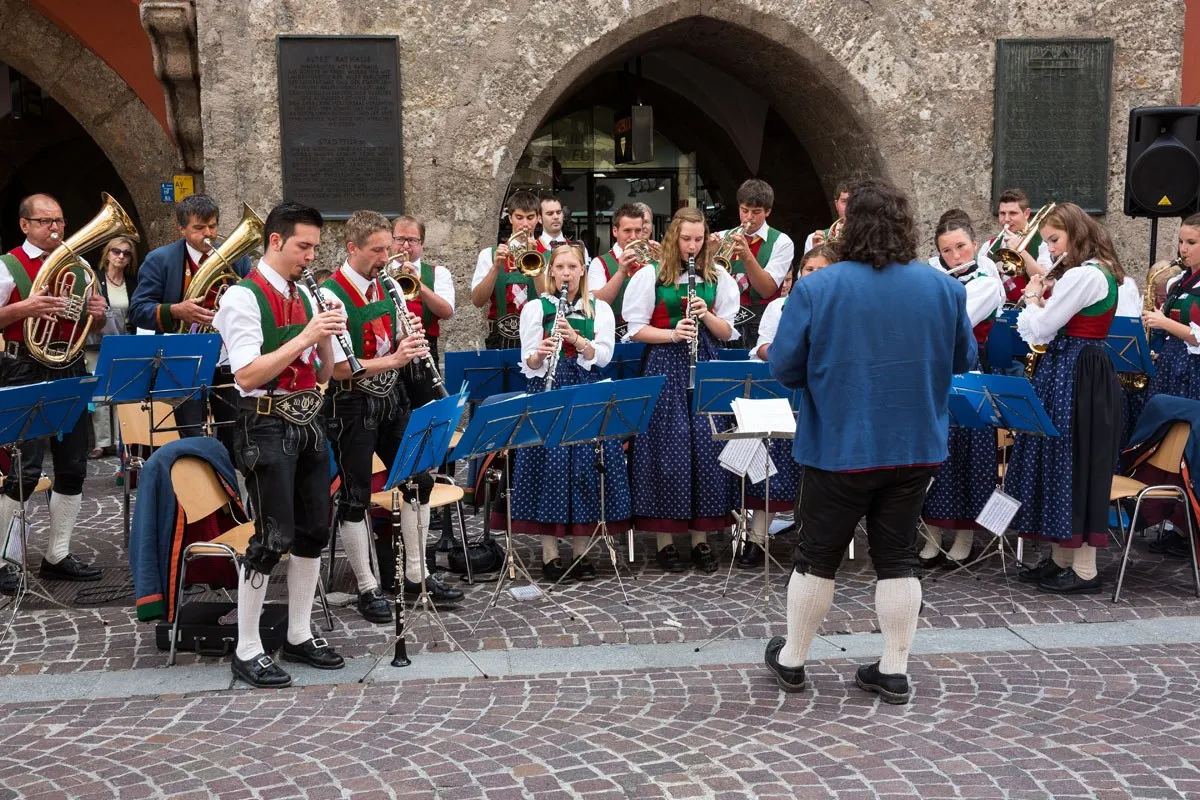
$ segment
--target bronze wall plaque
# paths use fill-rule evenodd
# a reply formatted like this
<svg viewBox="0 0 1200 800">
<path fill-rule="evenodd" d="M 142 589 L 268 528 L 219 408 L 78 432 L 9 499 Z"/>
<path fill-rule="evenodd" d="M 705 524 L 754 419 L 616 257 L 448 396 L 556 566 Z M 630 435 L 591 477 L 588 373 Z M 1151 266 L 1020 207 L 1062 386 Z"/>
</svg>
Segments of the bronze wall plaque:
<svg viewBox="0 0 1200 800">
<path fill-rule="evenodd" d="M 1035 208 L 1050 200 L 1075 202 L 1090 213 L 1102 214 L 1107 210 L 1109 118 L 1114 40 L 1106 39 L 997 40 L 994 113 L 993 209 L 1002 190 L 1009 188 L 1024 188 Z"/>
<path fill-rule="evenodd" d="M 277 39 L 283 198 L 314 206 L 330 219 L 345 219 L 356 209 L 371 209 L 392 217 L 403 213 L 403 161 L 398 43 L 394 36 L 281 36 Z"/>
</svg>

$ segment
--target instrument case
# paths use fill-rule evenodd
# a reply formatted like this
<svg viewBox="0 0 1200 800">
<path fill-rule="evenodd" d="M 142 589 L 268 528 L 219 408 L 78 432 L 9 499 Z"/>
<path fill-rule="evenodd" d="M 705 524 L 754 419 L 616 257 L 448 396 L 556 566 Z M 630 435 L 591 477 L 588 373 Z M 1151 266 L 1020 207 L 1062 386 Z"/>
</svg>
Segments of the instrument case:
<svg viewBox="0 0 1200 800">
<path fill-rule="evenodd" d="M 177 650 L 195 652 L 201 656 L 224 657 L 233 653 L 237 643 L 237 623 L 222 624 L 218 621 L 236 608 L 233 602 L 212 602 L 196 601 L 183 604 L 178 612 L 180 618 L 179 622 Z M 266 603 L 260 618 L 260 635 L 265 653 L 273 653 L 282 646 L 286 639 L 288 619 L 287 603 Z M 170 650 L 171 623 L 162 620 L 156 627 L 156 643 L 159 650 L 166 651 Z"/>
</svg>

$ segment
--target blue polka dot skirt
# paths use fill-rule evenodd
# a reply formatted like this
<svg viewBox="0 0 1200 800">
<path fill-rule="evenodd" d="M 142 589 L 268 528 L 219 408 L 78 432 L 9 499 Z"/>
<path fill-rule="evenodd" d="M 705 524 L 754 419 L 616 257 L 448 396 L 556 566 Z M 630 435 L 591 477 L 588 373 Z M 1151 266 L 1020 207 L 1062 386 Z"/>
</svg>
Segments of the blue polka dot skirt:
<svg viewBox="0 0 1200 800">
<path fill-rule="evenodd" d="M 793 510 L 803 468 L 794 461 L 792 454 L 792 440 L 784 439 L 771 439 L 768 450 L 778 472 L 770 478 L 770 512 L 779 513 Z M 767 482 L 751 483 L 747 478 L 746 487 L 746 508 L 762 510 L 766 500 L 765 491 Z M 734 475 L 735 487 L 740 495 L 741 482 L 739 477 Z"/>
<path fill-rule="evenodd" d="M 998 451 L 996 431 L 990 428 L 981 430 L 951 426 L 948 439 L 948 457 L 939 470 L 927 495 L 922 517 L 929 524 L 952 530 L 970 530 L 979 528 L 975 520 L 998 484 Z"/>
</svg>

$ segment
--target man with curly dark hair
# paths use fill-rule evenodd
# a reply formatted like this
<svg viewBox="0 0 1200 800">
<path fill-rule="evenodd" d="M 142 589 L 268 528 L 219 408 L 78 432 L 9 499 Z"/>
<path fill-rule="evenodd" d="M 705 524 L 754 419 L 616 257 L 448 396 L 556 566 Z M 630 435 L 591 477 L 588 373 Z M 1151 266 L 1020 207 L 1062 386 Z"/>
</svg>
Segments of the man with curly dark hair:
<svg viewBox="0 0 1200 800">
<path fill-rule="evenodd" d="M 957 280 L 917 259 L 917 234 L 906 196 L 881 180 L 865 180 L 850 188 L 842 240 L 842 261 L 797 282 L 790 293 L 769 356 L 772 374 L 787 387 L 802 389 L 793 458 L 805 468 L 795 510 L 799 536 L 788 594 L 787 637 L 777 636 L 769 642 L 764 660 L 785 692 L 805 689 L 804 661 L 810 642 L 832 604 L 835 575 L 860 519 L 866 517 L 871 558 L 877 575 L 876 606 L 884 645 L 881 661 L 858 668 L 857 685 L 891 703 L 907 703 L 911 695 L 906 670 L 921 601 L 921 587 L 917 578 L 919 539 L 917 523 L 931 479 L 947 456 L 948 400 L 952 375 L 969 370 L 977 355 L 967 310 L 965 290 Z"/>
</svg>

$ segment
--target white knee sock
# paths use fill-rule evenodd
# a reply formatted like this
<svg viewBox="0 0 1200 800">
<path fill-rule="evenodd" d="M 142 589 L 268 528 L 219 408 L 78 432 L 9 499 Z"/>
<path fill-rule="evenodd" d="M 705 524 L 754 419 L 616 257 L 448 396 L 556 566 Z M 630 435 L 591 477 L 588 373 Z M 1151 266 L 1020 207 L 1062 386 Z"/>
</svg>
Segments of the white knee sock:
<svg viewBox="0 0 1200 800">
<path fill-rule="evenodd" d="M 419 512 L 412 509 L 411 504 L 406 503 L 401 510 L 401 530 L 405 552 L 405 578 L 410 581 L 418 583 L 422 580 L 423 566 L 425 555 L 424 541 L 418 529 Z"/>
<path fill-rule="evenodd" d="M 343 521 L 339 527 L 339 533 L 347 558 L 357 582 L 358 590 L 360 594 L 379 587 L 378 580 L 372 569 L 370 556 L 371 532 L 366 519 L 356 522 Z"/>
<path fill-rule="evenodd" d="M 1074 553 L 1074 549 L 1065 548 L 1057 544 L 1052 544 L 1051 551 L 1051 560 L 1058 566 L 1063 569 L 1071 567 L 1073 562 Z"/>
<path fill-rule="evenodd" d="M 590 540 L 590 537 L 586 536 L 572 536 L 572 550 L 573 558 L 578 559 L 584 554 Z"/>
<path fill-rule="evenodd" d="M 775 515 L 765 511 L 759 510 L 755 510 L 751 517 L 749 528 L 749 537 L 750 541 L 765 548 L 768 539 L 770 522 Z"/>
<path fill-rule="evenodd" d="M 288 592 L 288 626 L 287 641 L 294 645 L 302 644 L 313 637 L 311 626 L 312 607 L 319 578 L 320 558 L 303 558 L 292 555 L 289 559 L 287 582 Z"/>
<path fill-rule="evenodd" d="M 924 538 L 924 545 L 918 556 L 923 559 L 929 559 L 934 557 L 940 552 L 941 540 L 941 529 L 936 526 L 925 524 L 922 529 L 922 533 Z"/>
<path fill-rule="evenodd" d="M 77 521 L 81 505 L 82 495 L 64 495 L 52 491 L 50 503 L 50 518 L 47 548 L 45 558 L 50 564 L 59 564 L 69 553 L 70 538 Z"/>
<path fill-rule="evenodd" d="M 656 549 L 660 551 L 668 546 L 673 545 L 673 536 L 669 533 L 660 533 L 662 532 L 656 534 Z"/>
<path fill-rule="evenodd" d="M 1084 580 L 1091 580 L 1098 576 L 1098 572 L 1096 562 L 1097 553 L 1095 547 L 1084 544 L 1075 552 L 1072 565 L 1072 568 L 1078 577 Z"/>
<path fill-rule="evenodd" d="M 237 598 L 238 606 L 238 639 L 235 656 L 242 661 L 248 660 L 264 652 L 260 636 L 259 621 L 267 593 L 268 576 L 255 572 L 250 572 L 248 580 L 245 568 L 241 567 L 239 571 L 239 578 Z"/>
<path fill-rule="evenodd" d="M 544 563 L 549 563 L 558 557 L 558 537 L 551 535 L 541 535 L 542 557 Z"/>
<path fill-rule="evenodd" d="M 691 547 L 694 547 L 698 545 L 707 543 L 707 532 L 692 530 L 690 531 Z"/>
<path fill-rule="evenodd" d="M 951 548 L 948 553 L 948 557 L 954 560 L 961 561 L 966 559 L 970 555 L 973 542 L 973 530 L 958 530 Z"/>
<path fill-rule="evenodd" d="M 879 580 L 876 585 L 875 601 L 878 620 L 883 640 L 883 653 L 879 667 L 880 673 L 888 675 L 906 674 L 908 658 L 915 635 L 922 594 L 920 581 L 914 577 Z"/>
<path fill-rule="evenodd" d="M 786 667 L 798 667 L 803 665 L 812 639 L 829 610 L 834 596 L 834 580 L 793 572 L 789 582 L 787 605 L 787 640 L 778 657 L 779 663 Z"/>
</svg>

